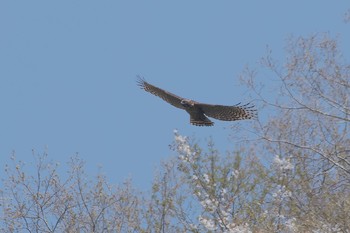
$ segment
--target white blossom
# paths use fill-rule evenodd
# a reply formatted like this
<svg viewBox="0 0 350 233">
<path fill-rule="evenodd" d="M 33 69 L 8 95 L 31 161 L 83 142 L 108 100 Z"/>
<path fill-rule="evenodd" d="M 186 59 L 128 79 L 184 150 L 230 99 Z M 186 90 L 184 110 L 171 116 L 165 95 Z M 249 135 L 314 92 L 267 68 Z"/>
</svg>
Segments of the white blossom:
<svg viewBox="0 0 350 233">
<path fill-rule="evenodd" d="M 210 182 L 208 174 L 203 174 L 204 181 L 207 183 L 211 183 Z"/>
<path fill-rule="evenodd" d="M 187 140 L 187 137 L 180 135 L 177 130 L 174 130 L 175 137 L 175 141 L 177 146 L 177 150 L 179 154 L 179 159 L 185 162 L 193 162 L 192 156 L 193 154 L 190 146 Z"/>
<path fill-rule="evenodd" d="M 239 170 L 235 169 L 236 170 L 232 171 L 232 175 L 234 178 L 238 178 L 239 174 Z"/>
<path fill-rule="evenodd" d="M 215 231 L 217 228 L 217 226 L 216 226 L 214 221 L 212 219 L 208 219 L 204 217 L 201 217 L 200 215 L 199 219 L 200 223 L 207 229 L 211 231 Z"/>
<path fill-rule="evenodd" d="M 233 224 L 229 224 L 228 227 L 229 229 L 223 232 L 226 233 L 251 233 L 253 232 L 249 229 L 249 225 L 247 223 L 243 225 L 236 226 L 236 225 L 232 223 Z"/>
<path fill-rule="evenodd" d="M 279 168 L 279 169 L 283 171 L 288 170 L 292 170 L 293 168 L 293 167 L 292 163 L 291 163 L 289 158 L 285 159 L 287 158 L 280 158 L 280 156 L 279 155 L 275 155 L 275 157 L 273 161 L 273 164 Z"/>
<path fill-rule="evenodd" d="M 222 187 L 221 194 L 221 195 L 225 195 L 227 193 L 227 189 L 223 188 Z"/>
<path fill-rule="evenodd" d="M 296 220 L 295 218 L 291 218 L 287 220 L 286 220 L 285 224 L 286 228 L 289 232 L 297 232 L 296 223 L 295 224 Z"/>
<path fill-rule="evenodd" d="M 208 198 L 200 202 L 203 207 L 204 208 L 210 211 L 210 212 L 214 212 L 218 207 L 218 203 L 219 204 L 217 200 Z"/>
<path fill-rule="evenodd" d="M 288 190 L 285 190 L 285 186 L 281 186 L 278 190 L 272 193 L 272 195 L 274 198 L 282 200 L 282 199 L 292 197 L 292 192 Z"/>
<path fill-rule="evenodd" d="M 220 196 L 221 194 L 221 201 L 224 202 L 226 201 L 226 197 L 227 191 L 225 188 L 222 188 L 221 192 Z"/>
</svg>

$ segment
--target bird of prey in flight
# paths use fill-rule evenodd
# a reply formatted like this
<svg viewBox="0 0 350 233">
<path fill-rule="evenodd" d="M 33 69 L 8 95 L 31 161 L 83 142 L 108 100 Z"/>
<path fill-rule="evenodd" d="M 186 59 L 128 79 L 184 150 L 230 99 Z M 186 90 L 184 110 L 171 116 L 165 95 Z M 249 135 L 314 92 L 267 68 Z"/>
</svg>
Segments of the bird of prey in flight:
<svg viewBox="0 0 350 233">
<path fill-rule="evenodd" d="M 145 81 L 145 79 L 138 77 L 137 83 L 141 88 L 150 93 L 154 95 L 159 97 L 170 104 L 180 109 L 182 109 L 188 112 L 190 116 L 190 124 L 198 126 L 212 126 L 214 123 L 207 117 L 211 117 L 219 120 L 226 121 L 234 121 L 239 120 L 250 119 L 255 118 L 257 114 L 254 106 L 248 103 L 243 105 L 241 103 L 231 106 L 207 104 L 198 102 L 180 97 L 167 91 L 153 85 Z"/>
</svg>

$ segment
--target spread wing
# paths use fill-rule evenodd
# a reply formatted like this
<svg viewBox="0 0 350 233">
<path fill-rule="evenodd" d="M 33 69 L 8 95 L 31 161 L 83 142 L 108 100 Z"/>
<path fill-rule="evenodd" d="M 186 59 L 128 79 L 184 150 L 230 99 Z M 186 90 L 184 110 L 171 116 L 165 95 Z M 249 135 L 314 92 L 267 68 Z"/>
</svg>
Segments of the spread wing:
<svg viewBox="0 0 350 233">
<path fill-rule="evenodd" d="M 176 95 L 157 87 L 152 85 L 147 82 L 142 78 L 138 76 L 138 80 L 137 81 L 139 86 L 146 91 L 154 95 L 159 97 L 170 104 L 178 108 L 183 109 L 184 109 L 183 105 L 181 103 L 182 98 Z"/>
<path fill-rule="evenodd" d="M 255 116 L 257 115 L 253 105 L 249 104 L 241 105 L 240 103 L 236 105 L 232 106 L 216 105 L 197 103 L 196 105 L 200 108 L 201 108 L 203 112 L 206 116 L 225 121 L 231 121 L 249 119 L 257 117 Z"/>
</svg>

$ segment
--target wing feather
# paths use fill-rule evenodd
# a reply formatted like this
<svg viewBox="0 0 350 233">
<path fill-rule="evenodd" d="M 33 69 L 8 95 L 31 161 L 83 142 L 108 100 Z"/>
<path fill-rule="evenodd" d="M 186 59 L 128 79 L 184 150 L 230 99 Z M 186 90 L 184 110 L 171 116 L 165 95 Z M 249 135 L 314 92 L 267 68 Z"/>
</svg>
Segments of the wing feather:
<svg viewBox="0 0 350 233">
<path fill-rule="evenodd" d="M 203 112 L 206 116 L 225 121 L 231 121 L 249 119 L 257 117 L 256 110 L 254 109 L 254 105 L 249 104 L 241 105 L 240 103 L 236 105 L 231 106 L 219 105 L 215 105 L 199 103 L 196 105 L 201 108 Z"/>
<path fill-rule="evenodd" d="M 170 104 L 178 108 L 183 109 L 184 109 L 183 105 L 181 103 L 182 98 L 174 94 L 169 92 L 150 84 L 147 82 L 142 78 L 138 76 L 138 78 L 137 82 L 140 87 L 146 91 L 154 95 L 159 97 Z"/>
</svg>

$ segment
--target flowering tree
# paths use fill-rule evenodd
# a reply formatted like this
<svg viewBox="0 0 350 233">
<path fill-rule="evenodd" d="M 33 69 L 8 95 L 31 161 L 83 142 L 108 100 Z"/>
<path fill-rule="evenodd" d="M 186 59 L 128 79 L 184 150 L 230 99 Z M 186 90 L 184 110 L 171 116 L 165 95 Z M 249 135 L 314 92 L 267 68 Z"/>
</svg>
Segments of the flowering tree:
<svg viewBox="0 0 350 233">
<path fill-rule="evenodd" d="M 190 146 L 188 138 L 180 135 L 175 131 L 175 148 L 178 154 L 178 169 L 187 180 L 186 182 L 189 186 L 195 202 L 199 204 L 200 214 L 194 217 L 199 221 L 196 226 L 202 232 L 205 230 L 223 232 L 250 232 L 249 223 L 248 219 L 258 219 L 261 212 L 254 209 L 261 209 L 260 203 L 264 202 L 265 196 L 264 188 L 261 184 L 265 175 L 265 171 L 263 167 L 256 158 L 247 156 L 244 162 L 242 156 L 243 151 L 236 153 L 232 156 L 221 157 L 218 152 L 214 148 L 212 143 L 209 143 L 209 149 L 207 153 L 202 153 L 202 150 L 196 145 Z"/>
<path fill-rule="evenodd" d="M 300 231 L 309 231 L 322 228 L 333 232 L 339 229 L 343 231 L 350 228 L 348 221 L 343 221 L 350 213 L 349 187 L 350 183 L 350 135 L 349 131 L 350 121 L 350 66 L 341 55 L 336 40 L 332 39 L 326 34 L 320 34 L 305 38 L 291 38 L 287 51 L 288 56 L 285 63 L 281 65 L 273 59 L 271 53 L 261 60 L 264 67 L 274 80 L 275 86 L 269 86 L 269 93 L 275 93 L 275 95 L 267 95 L 263 80 L 251 69 L 247 69 L 242 80 L 255 94 L 256 99 L 261 103 L 261 112 L 265 113 L 266 118 L 256 121 L 255 134 L 259 143 L 254 145 L 255 150 L 266 158 L 274 158 L 273 163 L 280 167 L 279 171 L 275 169 L 274 176 L 276 192 L 272 197 L 277 198 L 275 213 L 277 213 L 276 223 L 278 227 L 281 223 L 297 223 Z"/>
</svg>

